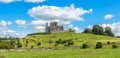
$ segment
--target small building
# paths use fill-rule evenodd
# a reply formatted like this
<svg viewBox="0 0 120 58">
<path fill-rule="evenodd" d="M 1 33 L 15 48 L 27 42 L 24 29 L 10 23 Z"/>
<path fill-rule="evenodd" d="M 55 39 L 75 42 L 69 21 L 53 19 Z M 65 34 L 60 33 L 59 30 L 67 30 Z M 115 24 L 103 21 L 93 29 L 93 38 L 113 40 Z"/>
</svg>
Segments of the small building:
<svg viewBox="0 0 120 58">
<path fill-rule="evenodd" d="M 64 27 L 62 26 L 58 26 L 58 23 L 56 22 L 51 22 L 49 27 L 47 22 L 46 25 L 46 30 L 44 30 L 48 33 L 55 32 L 59 32 L 64 31 Z"/>
</svg>

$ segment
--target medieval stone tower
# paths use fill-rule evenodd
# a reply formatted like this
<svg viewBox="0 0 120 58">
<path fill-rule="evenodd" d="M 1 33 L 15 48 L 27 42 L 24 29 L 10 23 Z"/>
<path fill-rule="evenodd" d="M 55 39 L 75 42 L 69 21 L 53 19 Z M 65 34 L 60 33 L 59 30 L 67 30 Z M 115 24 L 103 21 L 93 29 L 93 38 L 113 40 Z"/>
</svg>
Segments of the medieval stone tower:
<svg viewBox="0 0 120 58">
<path fill-rule="evenodd" d="M 62 26 L 58 26 L 57 24 L 59 23 L 55 22 L 51 22 L 49 27 L 47 22 L 46 25 L 46 31 L 47 33 L 54 32 L 59 32 L 64 31 L 64 27 Z"/>
</svg>

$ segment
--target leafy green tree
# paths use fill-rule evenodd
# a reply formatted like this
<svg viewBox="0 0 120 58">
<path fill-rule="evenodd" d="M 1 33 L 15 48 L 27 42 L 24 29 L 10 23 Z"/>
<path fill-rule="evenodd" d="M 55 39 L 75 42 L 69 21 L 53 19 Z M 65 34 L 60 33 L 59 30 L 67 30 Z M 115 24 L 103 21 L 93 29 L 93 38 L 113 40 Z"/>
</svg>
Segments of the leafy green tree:
<svg viewBox="0 0 120 58">
<path fill-rule="evenodd" d="M 110 27 L 105 27 L 105 34 L 108 36 L 112 36 L 113 37 L 114 36 L 113 32 L 112 32 Z"/>
<path fill-rule="evenodd" d="M 92 29 L 88 28 L 86 28 L 83 33 L 90 33 L 91 34 L 92 33 Z"/>
<path fill-rule="evenodd" d="M 94 25 L 92 29 L 92 33 L 98 35 L 104 35 L 104 32 L 102 27 L 98 25 Z"/>
</svg>

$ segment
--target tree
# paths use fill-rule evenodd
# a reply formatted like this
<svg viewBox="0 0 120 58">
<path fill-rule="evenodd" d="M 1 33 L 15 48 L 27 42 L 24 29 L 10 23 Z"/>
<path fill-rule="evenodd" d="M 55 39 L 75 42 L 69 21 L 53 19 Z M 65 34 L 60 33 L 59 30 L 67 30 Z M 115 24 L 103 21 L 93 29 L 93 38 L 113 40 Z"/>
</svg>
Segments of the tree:
<svg viewBox="0 0 120 58">
<path fill-rule="evenodd" d="M 104 35 L 104 32 L 102 27 L 98 25 L 94 25 L 92 29 L 92 33 L 98 35 Z"/>
<path fill-rule="evenodd" d="M 86 28 L 83 33 L 90 33 L 91 34 L 92 33 L 92 29 L 88 28 Z"/>
<path fill-rule="evenodd" d="M 105 27 L 105 34 L 108 36 L 112 36 L 113 38 L 114 34 L 112 32 L 110 27 Z"/>
</svg>

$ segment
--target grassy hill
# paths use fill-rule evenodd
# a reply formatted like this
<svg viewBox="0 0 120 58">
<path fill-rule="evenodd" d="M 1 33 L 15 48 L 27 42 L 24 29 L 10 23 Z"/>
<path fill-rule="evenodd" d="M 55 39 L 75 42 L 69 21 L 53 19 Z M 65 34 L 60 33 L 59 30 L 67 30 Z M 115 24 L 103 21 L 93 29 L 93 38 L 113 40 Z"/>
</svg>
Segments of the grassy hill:
<svg viewBox="0 0 120 58">
<path fill-rule="evenodd" d="M 120 38 L 111 37 L 98 35 L 89 34 L 81 33 L 67 32 L 60 32 L 58 33 L 44 34 L 36 33 L 38 34 L 29 35 L 20 40 L 20 41 L 22 44 L 22 48 L 31 48 L 32 45 L 34 49 L 35 48 L 47 47 L 45 48 L 50 47 L 65 47 L 66 42 L 65 44 L 60 44 L 56 46 L 55 45 L 56 43 L 55 42 L 60 39 L 63 40 L 72 40 L 74 43 L 73 47 L 74 46 L 80 46 L 84 43 L 86 43 L 92 47 L 89 48 L 94 48 L 96 43 L 97 42 L 101 42 L 106 46 L 103 48 L 112 48 L 108 46 L 112 46 L 110 45 L 106 45 L 106 44 L 109 40 L 111 43 L 115 43 L 119 45 L 120 47 L 119 42 L 120 44 Z M 40 41 L 40 46 L 37 46 L 37 45 Z"/>
<path fill-rule="evenodd" d="M 32 34 L 27 36 L 22 39 L 20 39 L 20 43 L 22 43 L 22 47 L 20 48 L 31 48 L 31 46 L 34 48 L 40 48 L 38 49 L 19 49 L 9 50 L 5 52 L 1 50 L 0 57 L 1 58 L 120 58 L 119 51 L 120 53 L 120 38 L 111 37 L 98 35 L 88 34 L 81 33 L 65 32 L 62 32 L 58 33 L 53 33 L 49 34 L 41 33 Z M 70 40 L 74 42 L 74 45 L 67 47 L 69 46 L 65 46 L 67 43 L 57 45 L 56 47 L 55 45 L 57 40 L 58 40 L 61 39 L 61 41 L 68 40 Z M 102 42 L 103 44 L 103 48 L 99 49 L 94 49 L 96 44 L 96 42 Z M 86 49 L 80 49 L 80 46 L 84 43 L 85 43 L 89 45 L 90 47 Z M 115 42 L 118 46 L 118 48 L 114 49 L 112 49 L 113 42 L 114 44 Z M 61 48 L 62 46 L 62 49 L 52 49 L 48 50 L 50 49 L 44 49 L 46 48 L 50 48 L 50 47 L 54 48 L 58 47 L 56 48 Z M 109 40 L 111 44 L 106 44 Z M 37 45 L 40 41 L 41 45 L 39 46 Z M 76 48 L 77 47 L 79 48 Z M 41 48 L 43 49 L 40 49 Z"/>
</svg>

